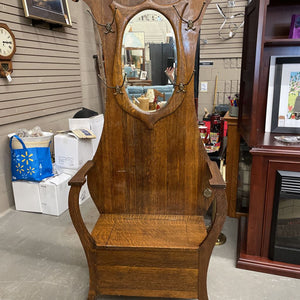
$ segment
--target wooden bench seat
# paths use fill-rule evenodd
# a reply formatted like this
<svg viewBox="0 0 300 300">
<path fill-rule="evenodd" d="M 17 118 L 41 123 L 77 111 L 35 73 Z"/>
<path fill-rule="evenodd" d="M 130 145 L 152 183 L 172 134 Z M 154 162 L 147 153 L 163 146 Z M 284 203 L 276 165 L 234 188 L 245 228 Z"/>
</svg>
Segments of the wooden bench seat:
<svg viewBox="0 0 300 300">
<path fill-rule="evenodd" d="M 97 284 L 97 289 L 101 294 L 110 295 L 141 296 L 173 297 L 178 298 L 196 298 L 198 294 L 198 283 L 199 247 L 207 235 L 205 224 L 202 216 L 175 215 L 115 214 L 102 214 L 99 218 L 91 235 L 95 241 L 97 250 L 95 272 L 96 276 L 102 279 Z M 116 277 L 119 283 L 115 285 Z"/>
<path fill-rule="evenodd" d="M 170 215 L 159 215 L 119 214 L 102 214 L 99 218 L 92 233 L 94 239 L 97 247 L 125 247 L 148 248 L 186 249 L 198 249 L 200 245 L 207 235 L 205 224 L 202 216 Z"/>
</svg>

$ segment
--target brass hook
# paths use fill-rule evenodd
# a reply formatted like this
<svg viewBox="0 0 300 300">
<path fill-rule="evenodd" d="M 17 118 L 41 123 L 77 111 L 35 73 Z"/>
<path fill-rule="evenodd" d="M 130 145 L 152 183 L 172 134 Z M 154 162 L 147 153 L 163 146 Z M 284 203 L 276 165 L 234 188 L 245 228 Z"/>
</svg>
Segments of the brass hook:
<svg viewBox="0 0 300 300">
<path fill-rule="evenodd" d="M 103 33 L 107 34 L 111 33 L 115 33 L 116 32 L 112 30 L 112 26 L 115 20 L 115 17 L 117 8 L 115 8 L 115 9 L 112 22 L 111 23 L 103 24 L 98 23 L 91 11 L 87 10 L 87 11 L 90 15 L 95 23 L 100 26 L 104 27 L 107 30 Z"/>
<path fill-rule="evenodd" d="M 98 75 L 99 79 L 103 82 L 106 87 L 110 89 L 115 89 L 115 91 L 114 95 L 123 94 L 125 94 L 122 91 L 122 86 L 123 88 L 126 78 L 127 75 L 126 72 L 123 78 L 123 81 L 121 86 L 117 85 L 114 87 L 108 86 L 105 79 L 103 79 L 100 75 L 99 73 Z"/>
<path fill-rule="evenodd" d="M 192 75 L 191 74 L 190 78 L 187 83 L 184 84 L 184 83 L 175 84 L 172 86 L 177 87 L 178 87 L 177 93 L 183 92 L 184 94 L 186 91 L 185 87 L 188 86 L 192 79 L 194 75 L 195 71 L 196 70 L 193 70 Z"/>
<path fill-rule="evenodd" d="M 200 11 L 198 17 L 197 15 L 196 19 L 192 20 L 187 20 L 183 19 L 183 18 L 179 13 L 176 7 L 175 6 L 174 4 L 173 7 L 175 10 L 180 19 L 187 24 L 187 28 L 185 29 L 186 31 L 191 30 L 195 31 L 196 28 L 194 27 L 194 23 L 199 19 L 203 11 L 204 7 L 206 3 L 205 0 L 202 5 L 202 7 Z M 185 8 L 188 4 L 186 2 Z"/>
</svg>

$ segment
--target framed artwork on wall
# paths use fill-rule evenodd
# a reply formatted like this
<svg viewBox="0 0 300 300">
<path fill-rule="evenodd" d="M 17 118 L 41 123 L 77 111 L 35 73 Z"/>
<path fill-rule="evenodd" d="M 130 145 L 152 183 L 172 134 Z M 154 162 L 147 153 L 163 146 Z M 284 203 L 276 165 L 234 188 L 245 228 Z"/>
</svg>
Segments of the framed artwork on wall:
<svg viewBox="0 0 300 300">
<path fill-rule="evenodd" d="M 283 133 L 292 133 L 300 134 L 300 57 L 271 57 L 269 77 L 268 97 L 265 130 L 266 132 Z"/>
<path fill-rule="evenodd" d="M 147 78 L 147 71 L 141 71 L 140 78 L 140 80 L 146 80 Z"/>
<path fill-rule="evenodd" d="M 71 18 L 70 14 L 67 0 L 22 0 L 25 14 L 25 16 L 34 19 L 42 20 L 51 23 L 58 24 L 71 27 L 72 25 Z"/>
</svg>

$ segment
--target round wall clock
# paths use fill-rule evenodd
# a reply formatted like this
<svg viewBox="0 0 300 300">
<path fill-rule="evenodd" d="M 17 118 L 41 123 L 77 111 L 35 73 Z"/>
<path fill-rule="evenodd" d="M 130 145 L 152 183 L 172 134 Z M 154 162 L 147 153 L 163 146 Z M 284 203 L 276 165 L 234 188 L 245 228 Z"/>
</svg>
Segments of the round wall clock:
<svg viewBox="0 0 300 300">
<path fill-rule="evenodd" d="M 13 70 L 12 68 L 12 64 L 11 60 L 16 51 L 16 48 L 15 37 L 13 33 L 10 29 L 6 24 L 0 23 L 0 75 L 7 78 L 7 74 L 11 74 Z"/>
</svg>

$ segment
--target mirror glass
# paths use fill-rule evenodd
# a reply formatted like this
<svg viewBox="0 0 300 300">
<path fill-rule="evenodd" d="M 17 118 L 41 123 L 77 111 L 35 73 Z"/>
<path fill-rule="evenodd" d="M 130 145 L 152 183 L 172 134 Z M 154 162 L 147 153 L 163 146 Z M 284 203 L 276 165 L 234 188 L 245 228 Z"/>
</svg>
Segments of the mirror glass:
<svg viewBox="0 0 300 300">
<path fill-rule="evenodd" d="M 126 91 L 130 101 L 141 109 L 150 112 L 154 112 L 160 109 L 166 105 L 173 93 L 174 89 L 173 85 L 177 61 L 175 35 L 172 27 L 167 18 L 160 13 L 154 10 L 143 10 L 133 17 L 126 26 L 122 42 L 122 67 L 123 77 L 126 73 Z"/>
</svg>

